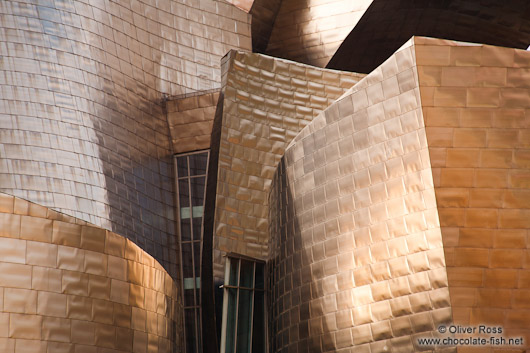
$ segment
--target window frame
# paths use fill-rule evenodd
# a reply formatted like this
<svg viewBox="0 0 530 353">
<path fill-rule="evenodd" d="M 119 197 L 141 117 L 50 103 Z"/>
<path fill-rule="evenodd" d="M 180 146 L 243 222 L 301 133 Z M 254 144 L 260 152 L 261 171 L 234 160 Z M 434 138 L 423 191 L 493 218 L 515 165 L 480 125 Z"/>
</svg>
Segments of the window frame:
<svg viewBox="0 0 530 353">
<path fill-rule="evenodd" d="M 180 284 L 182 292 L 184 324 L 183 326 L 184 336 L 184 352 L 189 353 L 193 353 L 202 352 L 202 344 L 201 340 L 202 330 L 201 311 L 202 313 L 200 279 L 202 276 L 202 266 L 201 262 L 203 250 L 204 214 L 204 205 L 206 197 L 206 193 L 209 165 L 210 149 L 181 153 L 173 155 L 174 160 L 176 211 L 180 264 L 180 275 L 181 277 Z M 204 186 L 202 211 L 200 233 L 198 240 L 195 238 L 193 223 L 193 212 L 194 208 L 192 198 L 192 192 L 191 179 L 204 178 Z M 193 273 L 192 281 L 194 290 L 193 301 L 193 305 L 186 305 L 184 296 L 185 292 L 185 283 L 187 278 L 184 277 L 183 254 L 183 243 L 190 244 L 191 248 L 191 253 Z M 190 227 L 190 239 L 183 241 L 181 225 L 182 217 L 182 210 L 180 204 L 180 195 L 179 180 L 186 180 L 188 189 L 189 213 Z M 195 339 L 195 352 L 188 352 L 188 347 L 186 342 L 188 335 L 188 329 L 186 323 L 186 310 L 193 310 L 195 317 L 195 332 L 192 334 Z M 191 169 L 188 156 L 206 153 L 206 168 L 204 174 L 195 175 L 191 175 Z M 178 158 L 186 157 L 187 174 L 179 178 L 179 173 Z M 194 249 L 195 243 L 199 243 L 199 259 L 195 259 L 196 255 Z M 199 267 L 199 276 L 197 276 L 196 270 L 197 262 Z"/>
<path fill-rule="evenodd" d="M 223 309 L 221 335 L 221 342 L 220 353 L 226 353 L 226 342 L 228 307 L 228 289 L 237 289 L 236 302 L 236 310 L 234 314 L 235 321 L 234 332 L 233 353 L 237 353 L 237 341 L 239 325 L 239 303 L 240 289 L 252 291 L 252 298 L 250 322 L 250 336 L 249 345 L 250 353 L 252 353 L 253 333 L 254 323 L 255 293 L 258 291 L 263 293 L 263 320 L 264 336 L 263 340 L 265 345 L 264 352 L 268 352 L 267 325 L 267 279 L 266 262 L 262 260 L 235 253 L 230 253 L 225 255 L 225 274 L 223 288 Z M 252 288 L 240 286 L 241 280 L 241 260 L 252 262 L 253 266 Z M 230 266 L 232 261 L 238 261 L 237 280 L 237 286 L 230 285 Z M 256 283 L 256 270 L 258 264 L 263 265 L 263 288 L 259 289 L 255 287 Z"/>
</svg>

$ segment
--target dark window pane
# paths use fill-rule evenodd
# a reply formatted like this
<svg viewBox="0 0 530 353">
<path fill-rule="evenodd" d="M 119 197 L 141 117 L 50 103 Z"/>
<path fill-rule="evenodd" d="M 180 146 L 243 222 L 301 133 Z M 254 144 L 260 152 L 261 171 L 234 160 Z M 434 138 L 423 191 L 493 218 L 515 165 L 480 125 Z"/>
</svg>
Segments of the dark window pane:
<svg viewBox="0 0 530 353">
<path fill-rule="evenodd" d="M 186 241 L 191 240 L 191 220 L 189 219 L 182 219 L 184 220 L 180 221 L 180 238 L 182 241 Z"/>
<path fill-rule="evenodd" d="M 202 218 L 194 218 L 193 221 L 193 236 L 194 240 L 202 240 Z"/>
<path fill-rule="evenodd" d="M 182 214 L 182 208 L 188 207 L 188 209 L 190 205 L 189 200 L 189 196 L 188 179 L 183 179 L 185 180 L 180 180 L 178 181 L 179 187 L 179 205 L 181 209 L 181 216 Z M 188 217 L 182 217 L 184 218 L 188 218 L 191 216 L 186 216 Z"/>
<path fill-rule="evenodd" d="M 195 242 L 193 246 L 194 250 L 194 256 L 195 278 L 195 284 L 197 289 L 196 294 L 196 302 L 198 306 L 200 302 L 200 270 L 201 261 L 200 263 L 201 246 L 201 242 Z"/>
<path fill-rule="evenodd" d="M 252 346 L 252 353 L 265 353 L 265 342 L 264 319 L 264 292 L 255 291 L 254 294 L 255 300 L 253 316 Z"/>
<path fill-rule="evenodd" d="M 238 285 L 238 274 L 239 260 L 237 259 L 230 259 L 230 264 L 229 281 L 229 285 L 236 286 Z"/>
<path fill-rule="evenodd" d="M 255 288 L 260 289 L 264 289 L 264 264 L 256 263 L 256 271 Z"/>
<path fill-rule="evenodd" d="M 183 277 L 186 278 L 194 278 L 193 269 L 193 265 L 192 252 L 191 243 L 182 243 L 182 259 Z"/>
<path fill-rule="evenodd" d="M 200 177 L 196 178 L 190 178 L 191 183 L 192 201 L 192 205 L 195 206 L 202 206 L 204 203 L 204 201 L 205 177 Z"/>
<path fill-rule="evenodd" d="M 185 289 L 184 292 L 184 305 L 187 306 L 195 306 L 194 297 L 194 293 L 195 293 L 194 289 Z M 185 280 L 185 288 L 187 284 L 186 282 L 186 280 L 190 280 L 187 278 Z"/>
<path fill-rule="evenodd" d="M 205 175 L 206 173 L 207 159 L 207 153 L 202 153 L 200 154 L 190 155 L 189 157 L 190 171 L 190 175 Z"/>
<path fill-rule="evenodd" d="M 231 288 L 227 289 L 228 298 L 227 319 L 226 328 L 226 332 L 225 353 L 234 353 L 234 345 L 235 331 L 236 327 L 235 326 L 235 322 L 237 306 L 237 289 Z"/>
<path fill-rule="evenodd" d="M 182 219 L 180 225 L 181 223 L 181 240 L 183 241 L 187 241 L 191 240 L 191 220 L 189 219 Z"/>
<path fill-rule="evenodd" d="M 250 353 L 250 341 L 251 327 L 252 305 L 252 296 L 253 292 L 249 290 L 240 289 L 239 294 L 238 320 L 237 335 L 237 353 Z"/>
<path fill-rule="evenodd" d="M 197 330 L 198 334 L 197 338 L 198 346 L 198 352 L 202 352 L 202 345 L 201 334 L 202 330 L 201 325 L 201 318 L 200 309 L 196 309 Z"/>
<path fill-rule="evenodd" d="M 181 156 L 183 157 L 177 157 L 177 167 L 178 177 L 183 177 L 188 175 L 187 157 L 185 156 Z"/>
<path fill-rule="evenodd" d="M 253 284 L 254 262 L 249 261 L 245 260 L 241 260 L 240 286 L 242 287 L 253 288 Z"/>
<path fill-rule="evenodd" d="M 195 353 L 196 341 L 195 309 L 185 309 L 185 315 L 186 337 L 186 353 Z"/>
<path fill-rule="evenodd" d="M 200 277 L 200 273 L 201 255 L 201 243 L 199 242 L 194 242 L 193 249 L 194 253 L 195 271 L 195 275 L 196 277 Z"/>
</svg>

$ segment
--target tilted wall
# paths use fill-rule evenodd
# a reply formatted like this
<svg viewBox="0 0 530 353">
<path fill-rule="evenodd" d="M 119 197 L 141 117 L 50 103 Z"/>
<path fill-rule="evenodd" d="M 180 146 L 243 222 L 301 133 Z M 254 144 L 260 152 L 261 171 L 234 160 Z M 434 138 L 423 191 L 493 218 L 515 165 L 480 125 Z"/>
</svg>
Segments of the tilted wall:
<svg viewBox="0 0 530 353">
<path fill-rule="evenodd" d="M 409 42 L 304 128 L 287 149 L 276 172 L 270 195 L 270 231 L 271 237 L 270 274 L 270 339 L 273 352 L 351 352 L 416 351 L 433 348 L 417 346 L 417 338 L 437 336 L 437 325 L 451 322 L 452 316 L 442 240 L 422 110 L 413 48 Z"/>
<path fill-rule="evenodd" d="M 106 0 L 68 1 L 51 0 L 36 2 L 9 0 L 0 2 L 0 166 L 0 190 L 47 206 L 126 236 L 155 257 L 175 276 L 177 259 L 175 242 L 173 181 L 171 141 L 163 101 L 165 97 L 220 87 L 220 58 L 231 48 L 251 49 L 249 15 L 226 2 L 213 0 L 179 1 L 110 1 Z"/>
<path fill-rule="evenodd" d="M 288 59 L 324 68 L 345 39 L 356 25 L 370 5 L 373 0 L 350 1 L 346 0 L 283 0 L 276 15 L 265 53 L 271 55 Z M 253 38 L 254 32 L 262 28 L 257 28 L 253 26 Z"/>
<path fill-rule="evenodd" d="M 362 75 L 322 69 L 261 55 L 232 51 L 226 56 L 224 64 L 222 115 L 219 128 L 219 154 L 212 157 L 218 160 L 218 168 L 209 170 L 217 175 L 217 187 L 215 205 L 215 218 L 213 227 L 214 277 L 224 278 L 224 253 L 234 252 L 264 260 L 268 258 L 268 205 L 267 194 L 276 166 L 290 141 L 318 114 L 360 79 Z"/>
<path fill-rule="evenodd" d="M 527 15 L 530 8 L 530 3 L 524 0 L 517 0 L 485 2 L 481 0 L 421 1 L 416 2 L 387 0 L 374 0 L 350 33 L 344 40 L 326 67 L 340 70 L 370 73 L 396 51 L 403 43 L 413 36 L 425 36 L 517 48 L 526 49 L 530 41 L 530 20 Z"/>
<path fill-rule="evenodd" d="M 446 257 L 448 280 L 455 323 L 467 326 L 501 326 L 505 337 L 522 337 L 525 345 L 505 347 L 521 352 L 529 347 L 530 335 L 530 197 L 530 53 L 523 50 L 451 42 L 417 37 L 415 44 L 422 101 L 436 196 Z M 482 347 L 480 352 L 492 350 L 497 347 Z"/>
<path fill-rule="evenodd" d="M 156 260 L 132 242 L 114 233 L 44 207 L 0 192 L 0 350 L 4 353 L 26 352 L 37 353 L 106 352 L 146 352 L 169 353 L 181 351 L 181 325 L 182 307 L 177 299 L 180 295 L 175 282 Z"/>
<path fill-rule="evenodd" d="M 212 127 L 217 103 L 219 98 L 219 91 L 216 90 L 208 93 L 204 92 L 187 95 L 183 97 L 173 98 L 167 101 L 166 106 L 167 116 L 172 145 L 172 149 L 174 153 L 182 153 L 210 148 Z"/>
</svg>

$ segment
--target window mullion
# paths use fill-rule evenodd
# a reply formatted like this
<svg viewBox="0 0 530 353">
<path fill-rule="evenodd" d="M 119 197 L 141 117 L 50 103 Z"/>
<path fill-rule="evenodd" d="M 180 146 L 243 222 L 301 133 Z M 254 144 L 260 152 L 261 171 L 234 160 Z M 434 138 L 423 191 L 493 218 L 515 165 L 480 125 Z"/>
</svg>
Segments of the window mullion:
<svg viewBox="0 0 530 353">
<path fill-rule="evenodd" d="M 252 353 L 253 331 L 253 326 L 254 318 L 253 320 L 254 315 L 255 297 L 255 291 L 256 271 L 256 267 L 257 265 L 255 261 L 253 264 L 253 280 L 251 294 L 252 292 L 251 298 L 252 298 L 251 303 L 251 307 L 250 328 L 250 338 L 249 343 L 250 353 Z"/>
<path fill-rule="evenodd" d="M 240 277 L 242 264 L 240 259 L 238 259 L 238 278 L 236 284 L 237 282 L 238 289 L 237 287 L 236 302 L 235 325 L 234 346 L 234 353 L 237 353 L 237 341 L 239 326 L 238 318 L 239 316 L 239 301 L 240 287 L 239 289 L 240 283 Z"/>
</svg>

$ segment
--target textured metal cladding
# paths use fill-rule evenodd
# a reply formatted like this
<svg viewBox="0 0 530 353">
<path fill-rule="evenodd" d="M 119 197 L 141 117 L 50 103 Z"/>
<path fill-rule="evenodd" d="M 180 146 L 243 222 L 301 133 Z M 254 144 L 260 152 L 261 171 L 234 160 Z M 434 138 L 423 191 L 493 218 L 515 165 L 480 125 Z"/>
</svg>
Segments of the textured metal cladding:
<svg viewBox="0 0 530 353">
<path fill-rule="evenodd" d="M 0 192 L 0 351 L 7 353 L 21 352 L 46 353 L 111 351 L 118 353 L 151 351 L 165 353 L 181 351 L 180 325 L 182 307 L 177 300 L 179 295 L 176 283 L 156 260 L 129 240 L 121 236 L 78 219 Z"/>
<path fill-rule="evenodd" d="M 514 0 L 486 3 L 480 0 L 424 1 L 412 3 L 406 1 L 374 0 L 338 48 L 326 67 L 330 68 L 367 73 L 372 71 L 383 62 L 406 41 L 413 36 L 425 36 L 517 48 L 526 49 L 530 43 L 529 20 L 527 14 L 530 9 L 529 3 L 524 0 Z"/>
<path fill-rule="evenodd" d="M 413 48 L 410 42 L 372 73 L 368 75 L 305 127 L 289 146 L 276 171 L 269 196 L 270 244 L 270 336 L 273 352 L 358 351 L 368 352 L 425 350 L 417 345 L 417 337 L 434 337 L 438 324 L 450 322 L 452 318 L 443 245 L 423 117 Z"/>
<path fill-rule="evenodd" d="M 503 327 L 506 337 L 523 337 L 525 344 L 514 348 L 521 349 L 527 348 L 530 341 L 530 295 L 529 247 L 530 211 L 530 98 L 528 93 L 529 83 L 530 53 L 526 51 L 482 45 L 472 45 L 418 37 L 415 42 L 420 88 L 436 196 L 447 262 L 448 281 L 455 322 L 467 326 L 486 324 Z"/>
<path fill-rule="evenodd" d="M 195 94 L 180 98 L 171 99 L 166 103 L 167 115 L 173 151 L 179 153 L 193 151 L 210 148 L 210 141 L 216 107 L 217 102 L 219 98 L 219 91 Z"/>
<path fill-rule="evenodd" d="M 177 274 L 174 229 L 172 151 L 163 97 L 219 88 L 220 83 L 219 59 L 231 48 L 251 49 L 249 15 L 230 4 L 219 1 L 198 0 L 191 3 L 182 1 L 54 1 L 30 2 L 10 0 L 0 2 L 0 163 L 0 190 L 47 206 L 126 236 L 158 259 L 173 275 Z M 203 144 L 205 137 L 201 137 L 193 143 Z"/>
<path fill-rule="evenodd" d="M 276 166 L 289 142 L 321 111 L 364 76 L 353 73 L 347 73 L 321 69 L 262 55 L 232 51 L 225 59 L 224 66 L 226 73 L 223 77 L 223 105 L 217 170 L 211 172 L 217 173 L 217 189 L 214 227 L 214 276 L 222 279 L 224 271 L 224 260 L 221 254 L 228 252 L 234 252 L 261 259 L 268 259 L 268 207 L 267 194 Z"/>
<path fill-rule="evenodd" d="M 265 5 L 260 0 L 253 3 L 257 10 L 265 10 L 263 15 L 258 15 L 258 24 L 252 23 L 252 37 L 261 47 L 266 46 L 262 49 L 264 53 L 321 67 L 325 67 L 345 39 L 359 21 L 374 0 L 349 1 L 345 0 L 317 0 L 308 1 L 284 0 L 277 6 L 273 0 Z M 274 19 L 272 30 L 262 22 L 268 13 Z"/>
</svg>

